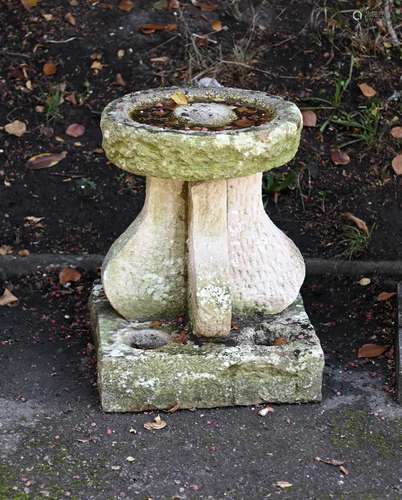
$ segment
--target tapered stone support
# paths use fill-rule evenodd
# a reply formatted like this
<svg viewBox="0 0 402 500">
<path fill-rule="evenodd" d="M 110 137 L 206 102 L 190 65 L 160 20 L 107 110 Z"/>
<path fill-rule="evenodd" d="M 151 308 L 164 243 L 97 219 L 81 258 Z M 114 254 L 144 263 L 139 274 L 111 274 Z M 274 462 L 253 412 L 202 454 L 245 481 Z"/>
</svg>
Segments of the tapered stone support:
<svg viewBox="0 0 402 500">
<path fill-rule="evenodd" d="M 266 214 L 263 206 L 261 194 L 261 185 L 262 173 L 249 176 L 228 180 L 228 223 L 230 266 L 230 283 L 233 305 L 233 311 L 237 313 L 251 313 L 259 311 L 269 314 L 274 314 L 282 311 L 296 300 L 305 277 L 305 266 L 303 258 L 296 246 L 281 230 L 276 227 Z"/>
<path fill-rule="evenodd" d="M 104 261 L 102 269 L 102 280 L 106 296 L 116 311 L 127 319 L 155 319 L 172 318 L 185 312 L 187 307 L 186 276 L 186 203 L 187 195 L 185 182 L 148 177 L 147 181 L 145 206 L 137 218 L 121 236 L 113 244 Z"/>
<path fill-rule="evenodd" d="M 231 313 L 232 309 L 230 287 L 228 241 L 227 218 L 227 182 L 224 180 L 207 182 L 189 183 L 189 225 L 188 248 L 189 252 L 188 277 L 190 315 L 192 323 L 193 333 L 198 336 L 209 337 L 228 336 L 231 328 Z"/>
</svg>

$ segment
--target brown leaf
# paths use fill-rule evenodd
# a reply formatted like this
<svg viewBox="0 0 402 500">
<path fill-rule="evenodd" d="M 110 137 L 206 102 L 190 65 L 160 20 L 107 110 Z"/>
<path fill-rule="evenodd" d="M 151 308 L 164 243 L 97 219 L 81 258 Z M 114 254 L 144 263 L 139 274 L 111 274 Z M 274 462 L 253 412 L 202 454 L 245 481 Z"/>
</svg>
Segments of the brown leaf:
<svg viewBox="0 0 402 500">
<path fill-rule="evenodd" d="M 133 1 L 129 0 L 121 0 L 118 6 L 119 9 L 125 12 L 130 12 L 133 10 L 134 6 L 134 5 Z"/>
<path fill-rule="evenodd" d="M 116 79 L 115 80 L 117 85 L 122 86 L 120 87 L 125 87 L 127 84 L 123 77 L 121 73 L 117 73 L 116 75 Z"/>
<path fill-rule="evenodd" d="M 361 83 L 363 84 L 358 84 L 358 86 L 361 92 L 365 97 L 370 98 L 374 97 L 377 93 L 375 89 L 369 85 L 365 83 Z"/>
<path fill-rule="evenodd" d="M 315 459 L 316 461 L 331 465 L 339 467 L 340 466 L 342 466 L 345 462 L 340 460 L 332 459 L 322 459 L 322 458 L 317 456 Z"/>
<path fill-rule="evenodd" d="M 398 139 L 402 139 L 402 127 L 400 126 L 396 126 L 391 129 L 391 133 L 390 131 L 392 137 Z"/>
<path fill-rule="evenodd" d="M 52 62 L 50 61 L 46 63 L 43 66 L 42 70 L 44 75 L 47 76 L 51 76 L 57 73 L 57 68 L 55 64 Z"/>
<path fill-rule="evenodd" d="M 173 11 L 179 10 L 180 8 L 180 1 L 178 0 L 169 0 L 168 6 L 168 10 Z"/>
<path fill-rule="evenodd" d="M 340 472 L 346 476 L 349 475 L 349 471 L 345 466 L 341 465 L 339 468 Z"/>
<path fill-rule="evenodd" d="M 376 298 L 377 301 L 387 301 L 396 295 L 396 292 L 381 292 Z"/>
<path fill-rule="evenodd" d="M 188 99 L 186 95 L 179 91 L 176 91 L 171 97 L 172 100 L 178 105 L 187 105 L 188 103 Z"/>
<path fill-rule="evenodd" d="M 30 255 L 30 254 L 29 250 L 25 249 L 23 249 L 18 251 L 18 255 L 21 257 L 26 257 Z"/>
<path fill-rule="evenodd" d="M 274 340 L 272 345 L 277 346 L 287 345 L 289 343 L 287 339 L 282 337 L 279 337 Z"/>
<path fill-rule="evenodd" d="M 233 122 L 233 125 L 237 127 L 242 128 L 250 127 L 255 125 L 255 121 L 248 119 L 250 118 L 243 117 Z"/>
<path fill-rule="evenodd" d="M 39 0 L 21 0 L 21 2 L 24 8 L 28 10 L 32 9 L 32 8 L 37 6 Z"/>
<path fill-rule="evenodd" d="M 402 175 L 402 154 L 398 154 L 400 155 L 395 156 L 392 161 L 392 167 L 396 175 Z"/>
<path fill-rule="evenodd" d="M 197 6 L 203 12 L 213 12 L 218 9 L 218 5 L 215 4 L 210 2 L 203 2 L 197 1 L 192 3 Z"/>
<path fill-rule="evenodd" d="M 358 358 L 374 358 L 378 357 L 384 353 L 389 349 L 389 346 L 380 345 L 371 343 L 367 344 L 365 344 L 358 349 Z"/>
<path fill-rule="evenodd" d="M 66 135 L 76 138 L 82 136 L 85 132 L 85 126 L 81 124 L 76 123 L 72 123 L 74 124 L 69 125 L 66 130 Z"/>
<path fill-rule="evenodd" d="M 359 230 L 363 232 L 367 235 L 369 235 L 369 230 L 367 224 L 361 219 L 355 216 L 351 213 L 347 212 L 342 214 L 344 218 L 354 223 Z"/>
<path fill-rule="evenodd" d="M 331 151 L 331 158 L 332 162 L 336 165 L 346 165 L 350 163 L 350 158 L 348 154 L 338 149 Z"/>
<path fill-rule="evenodd" d="M 19 299 L 14 295 L 12 293 L 8 288 L 5 288 L 4 292 L 0 297 L 0 306 L 8 306 L 10 307 L 17 304 Z"/>
<path fill-rule="evenodd" d="M 147 422 L 144 424 L 144 428 L 148 430 L 160 430 L 166 427 L 167 423 L 163 420 L 161 419 L 159 415 L 151 422 Z"/>
<path fill-rule="evenodd" d="M 315 127 L 317 123 L 317 116 L 315 112 L 310 110 L 305 110 L 307 111 L 302 111 L 303 121 L 303 126 L 306 127 Z"/>
<path fill-rule="evenodd" d="M 76 20 L 74 16 L 69 12 L 65 15 L 64 19 L 71 25 L 74 26 L 76 26 Z"/>
<path fill-rule="evenodd" d="M 78 282 L 81 278 L 81 273 L 77 270 L 73 268 L 69 267 L 65 267 L 67 268 L 62 269 L 59 274 L 59 283 L 62 285 L 73 282 Z"/>
<path fill-rule="evenodd" d="M 212 21 L 211 26 L 214 31 L 218 32 L 222 31 L 223 28 L 222 23 L 219 19 Z"/>
<path fill-rule="evenodd" d="M 166 411 L 168 411 L 170 413 L 174 413 L 180 409 L 180 406 L 178 402 L 176 404 Z"/>
<path fill-rule="evenodd" d="M 5 125 L 4 129 L 8 134 L 13 135 L 17 137 L 21 137 L 26 131 L 27 130 L 26 125 L 23 121 L 16 120 L 12 122 L 6 125 Z"/>
<path fill-rule="evenodd" d="M 101 70 L 102 70 L 104 66 L 101 61 L 97 60 L 94 60 L 91 65 L 91 69 L 94 70 L 95 73 L 97 73 Z"/>
<path fill-rule="evenodd" d="M 152 23 L 150 24 L 146 24 L 141 26 L 139 29 L 142 33 L 147 35 L 152 34 L 158 31 L 172 32 L 177 30 L 177 24 L 172 24 Z"/>
<path fill-rule="evenodd" d="M 67 156 L 67 151 L 63 151 L 60 153 L 44 153 L 36 155 L 32 157 L 28 160 L 27 165 L 29 168 L 37 170 L 40 169 L 44 169 L 49 168 L 56 165 Z"/>
<path fill-rule="evenodd" d="M 12 253 L 13 251 L 13 247 L 9 245 L 1 245 L 0 248 L 0 256 L 4 256 Z"/>
</svg>

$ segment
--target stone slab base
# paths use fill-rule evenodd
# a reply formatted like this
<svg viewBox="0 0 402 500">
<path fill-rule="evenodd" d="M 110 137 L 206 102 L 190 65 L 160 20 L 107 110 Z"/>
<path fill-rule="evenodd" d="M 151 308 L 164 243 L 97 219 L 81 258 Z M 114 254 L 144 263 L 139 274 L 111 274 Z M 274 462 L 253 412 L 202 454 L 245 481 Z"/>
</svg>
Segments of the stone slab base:
<svg viewBox="0 0 402 500">
<path fill-rule="evenodd" d="M 197 338 L 183 334 L 183 327 L 174 322 L 152 322 L 142 323 L 125 320 L 114 311 L 105 297 L 101 285 L 95 284 L 90 301 L 91 319 L 97 350 L 98 384 L 103 410 L 109 412 L 132 412 L 153 409 L 169 409 L 177 405 L 181 409 L 218 407 L 264 403 L 292 403 L 320 401 L 324 355 L 319 341 L 305 311 L 301 298 L 280 314 L 247 318 L 234 318 L 234 326 L 229 337 L 218 341 L 202 342 Z"/>
</svg>

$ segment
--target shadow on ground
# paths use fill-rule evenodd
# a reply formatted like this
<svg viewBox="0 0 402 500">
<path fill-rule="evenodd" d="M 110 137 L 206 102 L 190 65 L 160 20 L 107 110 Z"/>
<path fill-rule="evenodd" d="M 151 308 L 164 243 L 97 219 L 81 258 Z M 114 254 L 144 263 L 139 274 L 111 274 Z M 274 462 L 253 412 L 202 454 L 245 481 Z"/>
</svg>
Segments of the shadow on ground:
<svg viewBox="0 0 402 500">
<path fill-rule="evenodd" d="M 322 341 L 327 360 L 322 404 L 273 406 L 274 411 L 263 417 L 258 415 L 259 407 L 187 411 L 160 414 L 167 423 L 166 429 L 152 432 L 142 426 L 157 414 L 102 414 L 96 391 L 93 345 L 88 334 L 86 304 L 91 276 L 71 288 L 59 286 L 56 274 L 28 276 L 15 284 L 13 291 L 21 300 L 15 308 L 1 308 L 0 363 L 2 374 L 0 385 L 0 499 L 74 498 L 78 499 L 251 498 L 342 499 L 378 499 L 402 497 L 401 461 L 402 457 L 402 410 L 391 398 L 393 362 L 391 356 L 370 360 L 356 360 L 356 348 L 368 341 L 391 344 L 394 331 L 395 303 L 375 303 L 375 296 L 387 286 L 378 278 L 373 278 L 369 287 L 362 288 L 357 282 L 337 279 L 309 281 L 304 288 L 304 297 L 308 311 Z M 344 461 L 344 473 L 336 466 L 317 461 L 316 457 Z M 280 480 L 293 485 L 283 490 L 275 484 Z"/>
</svg>

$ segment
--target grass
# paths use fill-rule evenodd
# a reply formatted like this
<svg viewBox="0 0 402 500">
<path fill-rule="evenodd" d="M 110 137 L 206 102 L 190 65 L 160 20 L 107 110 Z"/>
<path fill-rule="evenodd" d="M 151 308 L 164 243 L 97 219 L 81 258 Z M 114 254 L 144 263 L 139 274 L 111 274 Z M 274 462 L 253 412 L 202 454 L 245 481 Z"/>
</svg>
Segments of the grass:
<svg viewBox="0 0 402 500">
<path fill-rule="evenodd" d="M 361 256 L 367 249 L 371 239 L 373 232 L 375 228 L 375 223 L 371 228 L 368 233 L 363 232 L 354 226 L 348 225 L 345 226 L 343 232 L 343 238 L 340 243 L 346 247 L 342 255 L 348 258 L 348 259 L 352 259 Z"/>
<path fill-rule="evenodd" d="M 61 90 L 59 86 L 54 86 L 50 88 L 50 89 L 46 99 L 45 109 L 47 122 L 55 121 L 62 118 L 62 114 L 60 110 L 60 106 L 62 102 L 62 94 Z"/>
</svg>

